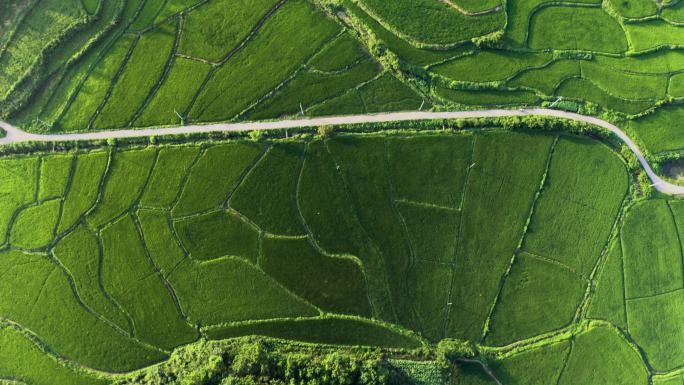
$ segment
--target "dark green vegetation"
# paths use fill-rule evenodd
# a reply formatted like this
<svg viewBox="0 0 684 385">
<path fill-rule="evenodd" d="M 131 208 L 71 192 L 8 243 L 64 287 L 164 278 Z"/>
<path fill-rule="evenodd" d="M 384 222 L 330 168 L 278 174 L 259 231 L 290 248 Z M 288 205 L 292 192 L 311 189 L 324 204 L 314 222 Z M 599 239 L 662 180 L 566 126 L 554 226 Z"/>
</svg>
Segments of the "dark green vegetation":
<svg viewBox="0 0 684 385">
<path fill-rule="evenodd" d="M 609 242 L 625 199 L 631 196 L 626 166 L 618 155 L 599 142 L 561 134 L 486 130 L 415 135 L 340 135 L 324 141 L 314 138 L 269 142 L 232 142 L 79 150 L 63 154 L 39 154 L 1 158 L 5 243 L 1 251 L 0 316 L 19 334 L 7 345 L 32 344 L 48 352 L 63 367 L 89 378 L 83 367 L 112 372 L 130 371 L 167 359 L 171 350 L 198 340 L 218 340 L 254 335 L 325 344 L 362 345 L 396 349 L 417 349 L 450 337 L 474 342 L 481 350 L 481 360 L 499 362 L 499 354 L 515 357 L 515 346 L 554 346 L 574 335 L 572 354 L 559 360 L 581 376 L 593 375 L 580 363 L 592 359 L 594 339 L 624 352 L 591 381 L 610 378 L 618 362 L 627 362 L 630 382 L 648 375 L 641 361 L 632 357 L 633 346 L 611 326 L 589 323 L 587 315 L 600 314 L 621 328 L 629 318 L 629 331 L 646 352 L 650 369 L 669 370 L 679 357 L 654 345 L 647 323 L 656 312 L 630 309 L 640 295 L 670 300 L 682 283 L 681 271 L 635 261 L 635 269 L 653 269 L 638 283 L 627 280 L 627 311 L 622 319 L 605 292 L 617 291 L 609 269 L 620 262 Z M 22 370 L 26 358 L 46 366 L 37 352 L 4 369 L 0 363 L 0 376 L 42 385 Z M 461 362 L 456 377 L 462 382 L 489 379 L 479 364 Z M 429 378 L 444 371 L 404 365 L 404 370 Z M 670 245 L 677 232 L 645 225 Z M 513 368 L 506 376 L 522 381 L 528 374 Z M 602 280 L 595 297 L 590 287 L 597 276 Z M 628 233 L 629 217 L 621 239 L 642 239 Z M 677 309 L 656 302 L 656 309 Z M 672 257 L 664 245 L 663 260 Z"/>
<path fill-rule="evenodd" d="M 684 74 L 683 37 L 684 7 L 677 1 L 643 0 L 575 0 L 563 2 L 544 0 L 486 1 L 464 0 L 260 0 L 256 1 L 200 0 L 15 0 L 0 11 L 0 116 L 31 131 L 83 131 L 132 127 L 169 126 L 203 122 L 273 119 L 289 116 L 318 116 L 437 108 L 460 109 L 535 106 L 550 106 L 603 117 L 625 128 L 651 153 L 671 152 L 684 148 Z"/>
<path fill-rule="evenodd" d="M 397 359 L 378 350 L 355 348 L 336 348 L 316 346 L 305 344 L 295 344 L 260 338 L 244 338 L 239 340 L 200 342 L 175 351 L 169 361 L 157 368 L 118 380 L 114 385 L 134 385 L 229 384 L 324 384 L 337 384 L 398 385 L 414 383 L 421 384 L 432 384 L 441 383 L 448 375 L 443 368 L 447 361 L 436 362 L 422 357 L 415 361 Z"/>
</svg>

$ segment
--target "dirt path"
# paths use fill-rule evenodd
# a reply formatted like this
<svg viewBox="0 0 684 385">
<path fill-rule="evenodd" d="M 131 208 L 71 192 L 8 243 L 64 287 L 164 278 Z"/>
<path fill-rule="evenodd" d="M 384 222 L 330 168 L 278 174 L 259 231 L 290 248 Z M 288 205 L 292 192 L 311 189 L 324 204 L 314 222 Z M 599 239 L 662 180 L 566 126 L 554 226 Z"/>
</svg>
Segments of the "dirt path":
<svg viewBox="0 0 684 385">
<path fill-rule="evenodd" d="M 41 142 L 52 142 L 82 140 L 98 140 L 114 138 L 144 137 L 158 135 L 168 135 L 215 132 L 220 131 L 241 131 L 283 129 L 301 127 L 311 127 L 323 125 L 335 125 L 407 121 L 442 119 L 458 119 L 467 118 L 523 116 L 527 115 L 555 117 L 584 122 L 602 127 L 612 132 L 632 150 L 645 170 L 653 185 L 659 192 L 675 195 L 684 195 L 684 186 L 679 186 L 663 180 L 655 173 L 635 143 L 618 127 L 606 121 L 597 118 L 564 111 L 540 108 L 512 110 L 497 109 L 473 111 L 432 112 L 424 111 L 400 112 L 360 115 L 355 115 L 297 119 L 262 122 L 225 123 L 202 125 L 193 125 L 165 128 L 131 129 L 81 133 L 53 134 L 33 134 L 25 132 L 4 122 L 0 122 L 0 127 L 8 133 L 5 138 L 0 139 L 0 145 L 32 141 Z"/>
<path fill-rule="evenodd" d="M 441 0 L 441 1 L 460 13 L 466 16 L 479 16 L 488 14 L 498 12 L 502 10 L 502 6 L 500 5 L 496 6 L 492 8 L 474 12 L 468 11 L 456 4 L 450 0 Z"/>
</svg>

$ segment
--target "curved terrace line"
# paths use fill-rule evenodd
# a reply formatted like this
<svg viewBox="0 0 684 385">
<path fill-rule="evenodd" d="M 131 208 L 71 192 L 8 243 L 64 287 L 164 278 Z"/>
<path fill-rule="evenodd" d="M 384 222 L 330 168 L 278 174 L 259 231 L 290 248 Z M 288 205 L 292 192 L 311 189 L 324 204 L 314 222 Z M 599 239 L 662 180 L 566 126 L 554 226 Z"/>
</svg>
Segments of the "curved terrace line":
<svg viewBox="0 0 684 385">
<path fill-rule="evenodd" d="M 202 125 L 191 125 L 168 128 L 157 128 L 114 130 L 96 132 L 57 134 L 36 134 L 28 133 L 5 122 L 0 122 L 0 127 L 8 133 L 5 138 L 0 139 L 0 145 L 27 142 L 51 142 L 141 137 L 160 135 L 172 135 L 229 131 L 244 131 L 282 129 L 302 127 L 312 127 L 324 125 L 337 125 L 390 122 L 448 119 L 479 118 L 487 117 L 492 118 L 522 116 L 540 116 L 562 118 L 592 124 L 609 130 L 628 146 L 638 159 L 657 191 L 667 194 L 676 195 L 684 195 L 684 186 L 675 185 L 664 180 L 655 173 L 639 148 L 623 130 L 608 122 L 598 118 L 565 111 L 540 108 L 531 108 L 515 110 L 493 109 L 489 110 L 433 112 L 427 111 L 418 111 L 357 115 L 294 119 L 260 122 L 222 123 Z"/>
</svg>

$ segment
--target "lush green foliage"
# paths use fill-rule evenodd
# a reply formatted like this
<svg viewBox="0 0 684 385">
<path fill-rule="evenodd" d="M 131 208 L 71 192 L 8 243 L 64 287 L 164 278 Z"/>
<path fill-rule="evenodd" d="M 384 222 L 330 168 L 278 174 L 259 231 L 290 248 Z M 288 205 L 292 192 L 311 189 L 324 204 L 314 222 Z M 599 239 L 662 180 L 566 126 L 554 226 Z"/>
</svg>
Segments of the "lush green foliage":
<svg viewBox="0 0 684 385">
<path fill-rule="evenodd" d="M 684 61 L 678 50 L 683 32 L 682 4 L 644 0 L 576 0 L 568 4 L 545 0 L 519 0 L 501 5 L 500 1 L 446 0 L 394 1 L 390 3 L 376 0 L 255 1 L 194 0 L 81 2 L 70 0 L 57 10 L 52 0 L 43 0 L 31 8 L 25 0 L 7 9 L 7 20 L 0 31 L 0 61 L 6 62 L 0 82 L 5 91 L 0 100 L 0 112 L 25 128 L 38 131 L 80 131 L 92 129 L 178 125 L 199 122 L 275 118 L 298 115 L 317 116 L 419 109 L 549 105 L 562 109 L 564 97 L 572 110 L 591 114 L 615 112 L 634 120 L 635 131 L 650 152 L 668 151 L 684 148 L 675 114 L 684 96 Z"/>
<path fill-rule="evenodd" d="M 418 381 L 424 377 L 412 369 L 421 362 L 391 360 L 381 352 L 358 349 L 324 349 L 303 345 L 290 345 L 271 340 L 255 339 L 245 339 L 226 342 L 201 342 L 175 351 L 170 360 L 159 368 L 117 381 L 115 385 L 171 385 L 194 384 L 199 385 L 220 384 L 251 384 L 266 383 L 276 385 L 294 384 L 313 385 L 322 383 L 339 384 L 398 385 Z M 424 364 L 435 369 L 432 378 L 441 379 L 444 371 L 432 361 Z"/>
<path fill-rule="evenodd" d="M 118 148 L 10 157 L 0 159 L 0 277 L 0 318 L 11 326 L 0 328 L 0 377 L 29 383 L 98 383 L 86 367 L 109 372 L 134 370 L 165 359 L 170 350 L 204 336 L 220 338 L 257 334 L 322 343 L 414 348 L 428 341 L 462 337 L 478 345 L 469 359 L 482 360 L 504 384 L 680 384 L 684 352 L 683 206 L 677 201 L 624 202 L 650 186 L 630 182 L 623 160 L 604 145 L 575 137 L 489 131 L 422 135 L 345 135 L 332 126 L 319 137 L 272 142 Z M 412 110 L 544 105 L 603 117 L 627 129 L 649 155 L 669 157 L 684 148 L 683 2 L 620 0 L 510 0 L 422 0 L 246 1 L 206 0 L 20 0 L 0 2 L 0 116 L 30 130 L 62 132 L 257 119 Z M 396 373 L 415 375 L 414 382 L 493 383 L 479 362 L 454 361 L 447 380 L 432 363 L 400 363 Z M 216 383 L 237 362 L 255 364 L 236 345 L 229 365 L 212 357 L 172 381 Z M 280 373 L 282 356 L 267 356 L 268 376 L 284 382 L 302 374 Z M 289 361 L 293 366 L 331 370 L 328 360 L 297 355 Z M 251 368 L 230 381 L 257 381 Z M 150 383 L 172 380 L 151 374 Z M 504 126 L 522 127 L 521 121 L 509 120 Z M 202 362 L 205 353 L 185 352 Z"/>
<path fill-rule="evenodd" d="M 331 135 L 324 139 L 253 143 L 234 142 L 136 147 L 4 159 L 8 172 L 7 194 L 18 198 L 5 200 L 11 246 L 36 249 L 51 245 L 46 254 L 24 254 L 17 251 L 3 253 L 1 289 L 11 295 L 0 297 L 0 314 L 30 330 L 56 354 L 92 368 L 110 371 L 136 369 L 165 358 L 165 352 L 203 336 L 226 338 L 254 334 L 313 342 L 411 348 L 421 346 L 423 340 L 406 329 L 434 342 L 446 337 L 460 337 L 492 345 L 513 343 L 573 324 L 585 292 L 590 266 L 594 266 L 609 233 L 596 230 L 571 244 L 573 252 L 554 246 L 543 258 L 535 246 L 572 238 L 544 235 L 543 225 L 585 216 L 581 210 L 564 210 L 570 203 L 608 214 L 606 225 L 610 230 L 627 188 L 625 169 L 609 149 L 594 142 L 552 135 L 488 130 L 466 133 L 448 132 L 419 135 Z M 459 381 L 488 379 L 477 365 L 459 365 Z M 642 320 L 628 323 L 645 342 Z M 36 185 L 55 185 L 41 199 Z M 49 221 L 50 212 L 57 215 L 59 232 L 51 232 L 57 221 Z M 67 182 L 52 181 L 51 170 Z M 97 342 L 99 349 L 84 348 Z M 504 151 L 514 145 L 518 152 Z M 527 229 L 530 218 L 536 227 Z"/>
</svg>

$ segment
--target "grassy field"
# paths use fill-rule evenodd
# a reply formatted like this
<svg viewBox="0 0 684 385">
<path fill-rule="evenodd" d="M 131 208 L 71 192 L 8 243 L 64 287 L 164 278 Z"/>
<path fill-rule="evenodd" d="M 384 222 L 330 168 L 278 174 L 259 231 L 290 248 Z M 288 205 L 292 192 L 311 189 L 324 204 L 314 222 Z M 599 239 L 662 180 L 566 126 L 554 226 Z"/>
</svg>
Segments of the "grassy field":
<svg viewBox="0 0 684 385">
<path fill-rule="evenodd" d="M 480 132 L 382 136 L 343 135 L 333 139 L 163 145 L 5 158 L 3 165 L 23 172 L 6 175 L 16 200 L 6 200 L 8 236 L 2 264 L 3 288 L 13 298 L 26 298 L 27 308 L 13 306 L 14 300 L 0 300 L 0 315 L 32 331 L 54 354 L 103 371 L 126 371 L 165 359 L 170 349 L 196 341 L 199 337 L 222 338 L 251 334 L 315 342 L 388 346 L 415 346 L 453 336 L 498 347 L 574 324 L 574 315 L 585 292 L 589 271 L 576 261 L 596 261 L 595 248 L 573 243 L 573 252 L 550 252 L 544 257 L 526 252 L 533 237 L 546 239 L 539 225 L 578 215 L 576 210 L 562 210 L 570 201 L 612 214 L 606 226 L 610 227 L 626 192 L 624 167 L 606 146 L 566 136 L 487 130 Z M 589 163 L 615 177 L 599 179 L 578 167 L 577 162 Z M 594 243 L 604 245 L 608 232 L 593 230 Z M 38 295 L 39 312 L 32 310 L 28 298 Z M 116 360 L 108 360 L 106 351 L 118 354 Z M 102 350 L 86 348 L 97 342 Z M 218 164 L 222 177 L 215 179 Z M 51 313 L 51 322 L 40 321 Z"/>
<path fill-rule="evenodd" d="M 156 138 L 129 144 L 110 142 L 57 145 L 40 150 L 11 147 L 0 163 L 0 385 L 137 384 L 112 373 L 135 371 L 161 362 L 176 365 L 176 350 L 251 335 L 282 339 L 319 350 L 351 345 L 393 357 L 395 374 L 418 385 L 547 384 L 682 384 L 684 361 L 684 206 L 680 200 L 653 194 L 611 141 L 557 131 L 505 130 L 492 123 L 472 129 L 426 130 L 422 124 L 405 123 L 404 130 L 376 132 L 374 126 L 363 127 L 364 134 L 337 131 L 328 136 L 288 132 L 283 140 L 270 133 L 235 135 L 240 139 Z M 391 0 L 14 0 L 0 3 L 0 118 L 31 132 L 61 133 L 398 111 L 543 107 L 565 109 L 607 120 L 626 130 L 654 165 L 680 157 L 684 144 L 684 1 L 618 0 Z M 205 378 L 177 384 L 219 384 L 206 376 L 228 361 L 205 370 Z"/>
<path fill-rule="evenodd" d="M 6 21 L 0 36 L 0 63 L 5 62 L 1 76 L 0 116 L 28 130 L 63 132 L 179 125 L 208 122 L 276 119 L 281 117 L 335 115 L 425 109 L 510 108 L 547 105 L 565 97 L 583 113 L 604 115 L 625 128 L 632 127 L 647 151 L 655 153 L 683 149 L 684 145 L 676 114 L 684 99 L 684 62 L 679 41 L 684 34 L 682 5 L 647 1 L 583 0 L 561 3 L 545 0 L 519 0 L 506 5 L 496 1 L 432 0 L 383 2 L 378 0 L 269 0 L 228 2 L 217 0 L 119 1 L 70 1 L 56 12 L 52 0 L 43 0 L 33 8 L 23 3 L 7 9 L 18 21 Z"/>
</svg>

